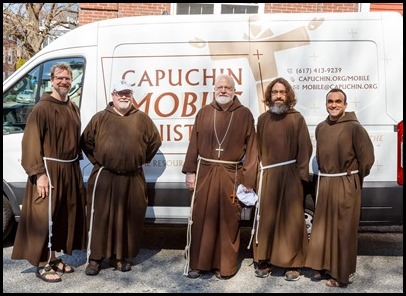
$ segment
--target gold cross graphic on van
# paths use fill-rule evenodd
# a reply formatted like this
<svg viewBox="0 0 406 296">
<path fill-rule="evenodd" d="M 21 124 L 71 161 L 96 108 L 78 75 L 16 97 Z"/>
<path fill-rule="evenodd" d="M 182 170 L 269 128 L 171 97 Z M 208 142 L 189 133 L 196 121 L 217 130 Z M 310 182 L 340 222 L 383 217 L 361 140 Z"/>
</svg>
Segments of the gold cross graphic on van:
<svg viewBox="0 0 406 296">
<path fill-rule="evenodd" d="M 308 34 L 308 30 L 315 30 L 323 23 L 323 19 L 314 18 L 309 24 L 275 36 L 270 28 L 264 26 L 260 16 L 255 15 L 250 18 L 250 35 L 244 34 L 243 39 L 246 41 L 208 43 L 211 59 L 215 60 L 232 59 L 240 57 L 247 58 L 252 72 L 257 85 L 257 92 L 259 100 L 263 99 L 264 86 L 262 82 L 278 76 L 275 54 L 277 52 L 308 45 L 310 44 L 310 39 Z M 191 45 L 198 47 L 202 47 L 206 45 L 206 41 L 196 38 Z M 245 47 L 250 47 L 248 51 Z M 252 52 L 248 55 L 244 53 Z M 297 40 L 294 42 L 291 40 Z"/>
</svg>

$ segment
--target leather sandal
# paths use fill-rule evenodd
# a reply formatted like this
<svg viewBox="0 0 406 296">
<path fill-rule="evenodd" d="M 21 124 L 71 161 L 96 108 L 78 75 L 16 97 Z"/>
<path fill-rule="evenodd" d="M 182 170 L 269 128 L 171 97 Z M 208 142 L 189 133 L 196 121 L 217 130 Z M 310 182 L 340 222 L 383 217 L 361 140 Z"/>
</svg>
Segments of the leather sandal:
<svg viewBox="0 0 406 296">
<path fill-rule="evenodd" d="M 63 263 L 64 262 L 60 259 L 56 259 L 54 260 L 49 262 L 49 264 L 52 268 L 55 271 L 65 273 L 72 273 L 74 272 L 74 268 L 67 264 Z"/>
<path fill-rule="evenodd" d="M 344 284 L 339 282 L 332 278 L 328 280 L 327 279 L 326 285 L 329 287 L 346 287 L 347 285 L 348 284 Z"/>
<path fill-rule="evenodd" d="M 131 265 L 128 261 L 124 260 L 117 260 L 116 264 L 115 269 L 120 271 L 123 272 L 127 272 L 131 270 Z"/>
<path fill-rule="evenodd" d="M 61 282 L 62 280 L 58 274 L 55 271 L 49 264 L 48 264 L 43 267 L 37 267 L 36 274 L 35 272 L 36 277 L 46 282 L 52 283 L 55 282 Z M 58 277 L 56 278 L 51 278 L 47 277 L 50 275 L 55 275 Z"/>
</svg>

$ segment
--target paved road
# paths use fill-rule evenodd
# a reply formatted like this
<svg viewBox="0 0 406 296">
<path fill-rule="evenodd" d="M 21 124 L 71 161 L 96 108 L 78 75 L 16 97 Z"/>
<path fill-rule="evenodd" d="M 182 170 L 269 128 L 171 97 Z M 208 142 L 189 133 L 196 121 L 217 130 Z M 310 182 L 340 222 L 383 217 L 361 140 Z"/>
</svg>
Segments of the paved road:
<svg viewBox="0 0 406 296">
<path fill-rule="evenodd" d="M 357 273 L 353 283 L 346 288 L 331 288 L 326 286 L 324 281 L 316 283 L 309 280 L 310 270 L 304 270 L 301 279 L 296 282 L 288 282 L 283 279 L 283 270 L 276 270 L 269 278 L 262 279 L 254 276 L 251 253 L 246 247 L 249 241 L 250 229 L 245 227 L 242 232 L 242 241 L 239 271 L 236 276 L 229 280 L 218 280 L 211 272 L 197 279 L 189 279 L 183 276 L 183 269 L 184 265 L 183 252 L 186 241 L 186 226 L 151 226 L 145 228 L 143 246 L 139 254 L 133 261 L 132 271 L 125 273 L 118 272 L 107 266 L 95 278 L 84 275 L 86 256 L 84 251 L 75 251 L 72 256 L 62 255 L 63 260 L 75 267 L 75 272 L 71 274 L 66 274 L 62 276 L 63 281 L 59 283 L 46 283 L 36 278 L 34 274 L 35 270 L 28 262 L 11 260 L 12 242 L 3 242 L 3 292 L 10 293 L 50 293 L 123 293 L 127 292 L 140 293 L 191 293 L 195 292 L 214 293 L 326 293 L 403 293 L 403 227 L 367 229 L 359 231 L 359 247 L 357 267 Z"/>
</svg>

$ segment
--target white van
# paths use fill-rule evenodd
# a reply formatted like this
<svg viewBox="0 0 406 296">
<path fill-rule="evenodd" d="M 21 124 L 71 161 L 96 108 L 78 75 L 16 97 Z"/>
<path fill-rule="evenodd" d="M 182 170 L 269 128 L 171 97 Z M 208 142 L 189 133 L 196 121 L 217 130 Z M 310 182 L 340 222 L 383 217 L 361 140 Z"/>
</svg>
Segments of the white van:
<svg viewBox="0 0 406 296">
<path fill-rule="evenodd" d="M 275 77 L 282 76 L 290 81 L 298 96 L 297 109 L 305 116 L 313 141 L 315 126 L 326 118 L 325 95 L 332 86 L 342 88 L 348 95 L 348 110 L 355 111 L 361 123 L 366 127 L 374 144 L 376 160 L 370 175 L 366 179 L 362 199 L 361 225 L 403 225 L 403 186 L 397 183 L 397 177 L 402 176 L 399 181 L 403 185 L 403 61 L 403 17 L 397 13 L 357 13 L 229 15 L 149 16 L 111 19 L 82 26 L 58 38 L 28 61 L 3 83 L 3 239 L 10 229 L 11 221 L 18 220 L 27 177 L 21 166 L 21 141 L 27 116 L 35 103 L 50 86 L 50 68 L 54 63 L 67 62 L 72 66 L 74 79 L 70 96 L 80 107 L 83 129 L 94 114 L 103 109 L 111 99 L 111 83 L 121 78 L 133 84 L 137 105 L 153 119 L 161 134 L 163 145 L 152 162 L 144 167 L 149 188 L 149 203 L 146 220 L 158 223 L 186 223 L 189 212 L 190 196 L 184 184 L 184 176 L 181 171 L 195 115 L 199 109 L 213 99 L 215 76 L 225 72 L 234 77 L 239 98 L 253 113 L 256 119 L 265 109 L 262 100 L 265 87 Z M 35 102 L 20 104 L 17 95 L 27 89 L 33 90 Z M 87 160 L 81 162 L 86 182 L 92 167 Z M 317 173 L 317 166 L 313 157 L 310 173 Z M 313 187 L 307 188 L 306 203 L 314 191 Z M 311 211 L 306 217 L 311 228 Z"/>
</svg>

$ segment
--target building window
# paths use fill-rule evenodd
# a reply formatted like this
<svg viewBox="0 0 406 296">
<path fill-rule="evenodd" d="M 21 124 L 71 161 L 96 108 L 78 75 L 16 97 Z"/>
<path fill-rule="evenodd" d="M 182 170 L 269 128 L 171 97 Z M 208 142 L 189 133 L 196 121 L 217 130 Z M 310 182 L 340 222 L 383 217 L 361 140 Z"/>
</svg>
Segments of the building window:
<svg viewBox="0 0 406 296">
<path fill-rule="evenodd" d="M 174 3 L 173 11 L 178 15 L 208 14 L 256 14 L 264 12 L 264 3 Z"/>
<path fill-rule="evenodd" d="M 258 7 L 256 4 L 255 6 L 251 5 L 227 4 L 222 4 L 221 7 L 221 14 L 257 14 L 258 12 Z"/>
<path fill-rule="evenodd" d="M 198 4 L 192 3 L 177 3 L 176 8 L 176 14 L 181 15 L 202 14 L 213 14 L 214 10 L 213 4 L 206 4 L 202 3 Z"/>
</svg>

